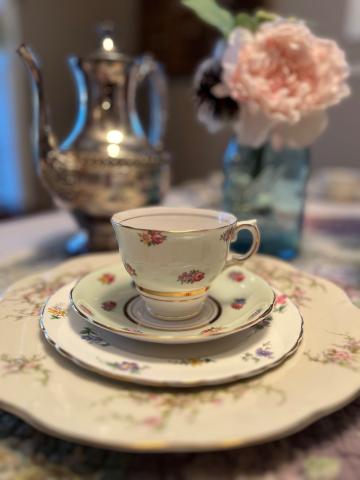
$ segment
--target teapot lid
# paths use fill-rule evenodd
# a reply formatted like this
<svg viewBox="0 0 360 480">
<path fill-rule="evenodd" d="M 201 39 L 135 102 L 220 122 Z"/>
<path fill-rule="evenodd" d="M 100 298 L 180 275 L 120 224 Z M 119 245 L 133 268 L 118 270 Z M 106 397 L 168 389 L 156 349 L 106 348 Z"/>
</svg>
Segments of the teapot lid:
<svg viewBox="0 0 360 480">
<path fill-rule="evenodd" d="M 96 29 L 98 36 L 98 46 L 96 50 L 88 56 L 88 60 L 101 61 L 119 61 L 132 62 L 131 57 L 128 56 L 120 52 L 117 47 L 114 37 L 114 23 L 110 21 L 106 21 L 98 25 Z"/>
</svg>

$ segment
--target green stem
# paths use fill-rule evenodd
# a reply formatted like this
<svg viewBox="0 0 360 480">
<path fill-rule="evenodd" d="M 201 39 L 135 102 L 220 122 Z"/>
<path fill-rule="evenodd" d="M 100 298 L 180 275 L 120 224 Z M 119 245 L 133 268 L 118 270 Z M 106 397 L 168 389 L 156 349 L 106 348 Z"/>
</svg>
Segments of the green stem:
<svg viewBox="0 0 360 480">
<path fill-rule="evenodd" d="M 262 146 L 257 149 L 256 155 L 256 159 L 254 165 L 253 171 L 252 173 L 252 177 L 255 178 L 259 175 L 263 168 L 263 162 L 265 150 L 265 146 Z"/>
</svg>

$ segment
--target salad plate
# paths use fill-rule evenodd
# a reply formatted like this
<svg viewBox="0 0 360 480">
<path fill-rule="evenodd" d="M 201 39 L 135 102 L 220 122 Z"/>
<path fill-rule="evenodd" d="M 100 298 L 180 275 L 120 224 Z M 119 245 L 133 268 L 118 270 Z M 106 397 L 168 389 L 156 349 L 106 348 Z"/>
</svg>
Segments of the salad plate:
<svg viewBox="0 0 360 480">
<path fill-rule="evenodd" d="M 260 275 L 290 299 L 300 310 L 304 323 L 304 338 L 294 355 L 281 365 L 257 377 L 222 385 L 200 387 L 180 390 L 167 387 L 142 386 L 105 378 L 86 371 L 60 355 L 46 341 L 39 327 L 40 311 L 49 296 L 61 287 L 91 271 L 119 260 L 117 254 L 89 255 L 66 261 L 54 269 L 25 278 L 9 288 L 0 303 L 0 321 L 2 332 L 0 336 L 0 407 L 14 414 L 51 435 L 80 443 L 118 450 L 166 452 L 219 450 L 265 442 L 289 435 L 344 406 L 360 394 L 360 312 L 341 289 L 328 281 L 302 272 L 285 263 L 266 256 L 257 255 L 245 264 L 247 270 Z"/>
<path fill-rule="evenodd" d="M 70 301 L 76 312 L 91 324 L 122 336 L 146 342 L 167 343 L 172 344 L 205 342 L 217 339 L 243 331 L 254 325 L 271 313 L 275 299 L 275 294 L 269 284 L 257 275 L 243 268 L 234 267 L 224 270 L 211 285 L 208 298 L 200 314 L 189 320 L 171 322 L 158 319 L 149 314 L 141 297 L 137 295 L 133 281 L 119 260 L 116 263 L 94 271 L 79 280 L 70 293 Z M 175 328 L 169 328 L 176 323 Z"/>
<path fill-rule="evenodd" d="M 106 331 L 89 324 L 69 306 L 69 294 L 74 284 L 68 284 L 57 291 L 50 297 L 44 308 L 40 322 L 41 328 L 48 342 L 62 355 L 86 369 L 117 380 L 159 386 L 187 387 L 219 384 L 256 376 L 278 365 L 295 352 L 302 338 L 302 318 L 294 304 L 282 294 L 277 295 L 274 309 L 271 315 L 250 329 L 209 343 L 182 345 L 163 345 L 139 342 Z"/>
</svg>

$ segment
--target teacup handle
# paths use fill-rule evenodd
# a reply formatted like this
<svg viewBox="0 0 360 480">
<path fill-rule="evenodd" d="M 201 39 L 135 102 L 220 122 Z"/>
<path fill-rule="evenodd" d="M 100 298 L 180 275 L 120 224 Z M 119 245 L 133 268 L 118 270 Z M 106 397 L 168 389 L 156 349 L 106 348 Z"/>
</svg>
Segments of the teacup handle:
<svg viewBox="0 0 360 480">
<path fill-rule="evenodd" d="M 250 257 L 257 252 L 260 244 L 260 233 L 255 219 L 244 221 L 238 221 L 235 226 L 233 231 L 232 236 L 231 242 L 234 242 L 237 238 L 238 235 L 241 230 L 247 230 L 251 233 L 252 237 L 252 243 L 248 251 L 243 254 L 229 253 L 224 269 L 234 265 L 237 265 Z"/>
</svg>

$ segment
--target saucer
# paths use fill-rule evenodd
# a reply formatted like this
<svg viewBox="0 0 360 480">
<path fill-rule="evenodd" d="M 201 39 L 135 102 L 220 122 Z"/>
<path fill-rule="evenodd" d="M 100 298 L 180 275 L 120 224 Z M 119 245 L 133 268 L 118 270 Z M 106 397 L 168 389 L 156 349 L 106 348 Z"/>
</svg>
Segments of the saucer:
<svg viewBox="0 0 360 480">
<path fill-rule="evenodd" d="M 172 323 L 155 318 L 148 313 L 143 301 L 138 295 L 134 284 L 120 261 L 115 265 L 111 265 L 93 272 L 80 279 L 70 293 L 70 300 L 75 310 L 90 323 L 109 331 L 123 336 L 148 342 L 165 343 L 184 343 L 203 342 L 220 338 L 245 330 L 259 322 L 271 312 L 275 297 L 273 290 L 265 280 L 243 268 L 230 268 L 221 273 L 211 286 L 206 304 L 200 314 L 190 320 L 178 321 Z"/>
<path fill-rule="evenodd" d="M 303 324 L 301 316 L 293 303 L 283 295 L 278 295 L 276 304 L 271 316 L 265 318 L 262 322 L 247 330 L 207 344 L 165 345 L 140 343 L 108 332 L 89 324 L 72 309 L 69 303 L 69 295 L 74 283 L 63 287 L 50 297 L 44 308 L 40 322 L 41 328 L 47 340 L 61 354 L 82 367 L 113 379 L 157 386 L 189 387 L 201 385 L 214 385 L 251 377 L 262 373 L 280 364 L 297 349 L 302 337 Z"/>
</svg>

